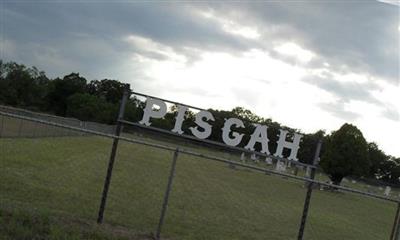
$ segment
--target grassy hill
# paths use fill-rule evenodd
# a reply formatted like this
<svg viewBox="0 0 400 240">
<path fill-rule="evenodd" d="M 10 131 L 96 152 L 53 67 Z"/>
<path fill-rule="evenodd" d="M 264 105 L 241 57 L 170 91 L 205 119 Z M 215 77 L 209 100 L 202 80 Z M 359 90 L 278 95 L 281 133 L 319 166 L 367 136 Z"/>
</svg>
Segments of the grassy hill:
<svg viewBox="0 0 400 240">
<path fill-rule="evenodd" d="M 169 239 L 296 239 L 305 195 L 304 183 L 275 176 L 262 174 L 239 168 L 233 169 L 224 164 L 180 154 L 178 158 L 176 173 L 162 236 Z M 0 217 L 7 227 L 0 228 L 0 235 L 7 236 L 15 221 L 8 220 L 3 216 L 18 216 L 23 213 L 26 218 L 45 215 L 54 220 L 48 224 L 62 234 L 90 234 L 78 237 L 94 239 L 112 239 L 121 237 L 110 234 L 105 226 L 96 228 L 95 224 L 111 143 L 110 139 L 85 136 L 81 137 L 30 138 L 18 139 L 0 139 L 0 208 L 4 213 Z M 172 157 L 171 152 L 129 143 L 121 142 L 117 157 L 105 213 L 105 223 L 112 228 L 129 229 L 130 234 L 120 239 L 152 235 L 156 229 Z M 348 193 L 336 193 L 314 190 L 304 239 L 388 239 L 395 214 L 395 204 L 363 197 Z M 69 222 L 89 222 L 88 227 L 74 227 L 70 230 L 58 219 L 65 219 Z M 78 233 L 83 228 L 90 233 Z M 206 148 L 197 151 L 210 152 Z"/>
</svg>

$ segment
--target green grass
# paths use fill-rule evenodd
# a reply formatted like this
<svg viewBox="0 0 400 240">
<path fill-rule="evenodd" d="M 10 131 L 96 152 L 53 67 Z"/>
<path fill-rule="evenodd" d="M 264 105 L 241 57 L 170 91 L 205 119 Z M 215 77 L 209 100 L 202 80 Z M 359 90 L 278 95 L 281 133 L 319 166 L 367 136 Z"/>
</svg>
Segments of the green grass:
<svg viewBox="0 0 400 240">
<path fill-rule="evenodd" d="M 82 135 L 79 133 L 57 127 L 19 119 L 17 119 L 0 115 L 0 138 L 27 137 L 25 138 L 46 137 L 57 136 L 61 136 Z"/>
<path fill-rule="evenodd" d="M 68 239 L 77 240 L 82 239 L 105 240 L 119 240 L 132 239 L 141 240 L 150 239 L 143 236 L 137 236 L 126 229 L 113 227 L 105 225 L 100 226 L 87 221 L 77 221 L 76 219 L 60 218 L 55 218 L 44 212 L 37 213 L 33 213 L 29 211 L 12 211 L 0 210 L 0 239 L 8 240 L 23 239 L 29 240 L 34 239 Z"/>
<path fill-rule="evenodd" d="M 224 164 L 180 154 L 178 158 L 176 173 L 162 236 L 168 239 L 219 239 L 296 239 L 306 190 L 301 182 L 251 171 L 239 168 L 233 169 Z M 13 213 L 32 211 L 34 215 L 43 212 L 55 219 L 75 219 L 95 225 L 106 168 L 111 146 L 111 140 L 98 137 L 61 137 L 57 138 L 25 139 L 0 139 L 0 209 Z M 155 231 L 158 221 L 172 157 L 171 152 L 121 141 L 117 156 L 105 214 L 105 223 L 113 227 L 122 227 L 139 236 L 150 235 Z M 374 239 L 388 239 L 393 221 L 396 208 L 395 204 L 347 193 L 336 193 L 321 191 L 313 191 L 310 210 L 304 239 Z M 213 153 L 212 150 L 200 148 L 196 151 Z M 6 235 L 7 231 L 0 228 L 0 234 Z M 11 229 L 19 224 L 9 224 Z M 98 231 L 88 226 L 89 231 Z"/>
</svg>

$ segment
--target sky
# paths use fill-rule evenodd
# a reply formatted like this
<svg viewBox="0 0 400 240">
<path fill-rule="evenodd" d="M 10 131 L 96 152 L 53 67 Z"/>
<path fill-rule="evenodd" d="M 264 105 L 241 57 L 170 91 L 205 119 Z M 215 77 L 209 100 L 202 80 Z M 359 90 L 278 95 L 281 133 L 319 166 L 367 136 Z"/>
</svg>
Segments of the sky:
<svg viewBox="0 0 400 240">
<path fill-rule="evenodd" d="M 265 118 L 270 118 L 287 126 L 309 133 L 322 129 L 329 133 L 345 123 L 355 124 L 362 131 L 367 141 L 376 143 L 388 154 L 400 157 L 400 84 L 399 71 L 400 3 L 396 1 L 238 1 L 231 2 L 219 1 L 135 1 L 15 1 L 0 0 L 0 60 L 13 61 L 44 70 L 50 78 L 60 77 L 77 71 L 87 79 L 116 79 L 131 84 L 131 88 L 135 91 L 200 107 L 229 110 L 237 106 L 242 106 Z"/>
</svg>

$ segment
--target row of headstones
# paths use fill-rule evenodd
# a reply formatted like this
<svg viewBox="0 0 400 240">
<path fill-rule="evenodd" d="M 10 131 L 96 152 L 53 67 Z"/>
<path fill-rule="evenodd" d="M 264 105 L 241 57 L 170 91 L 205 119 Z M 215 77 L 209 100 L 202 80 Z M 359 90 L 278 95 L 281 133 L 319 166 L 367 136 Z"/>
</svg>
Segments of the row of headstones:
<svg viewBox="0 0 400 240">
<path fill-rule="evenodd" d="M 391 194 L 391 188 L 392 187 L 386 186 L 384 190 L 383 187 L 379 187 L 379 190 L 382 191 L 383 191 L 384 196 L 390 196 Z M 372 186 L 368 185 L 367 184 L 367 188 L 369 188 Z M 399 196 L 400 198 L 400 193 Z"/>
<path fill-rule="evenodd" d="M 277 160 L 275 168 L 276 171 L 281 172 L 285 172 L 287 171 L 287 167 L 291 168 L 291 162 L 286 162 L 279 160 Z M 255 154 L 251 154 L 250 159 L 256 163 L 259 163 L 260 161 L 259 157 Z M 383 194 L 386 196 L 390 196 L 391 191 L 391 187 L 387 186 L 386 187 Z M 266 164 L 271 165 L 273 164 L 273 159 L 267 156 L 264 161 Z M 240 158 L 242 162 L 246 162 L 246 157 L 244 152 L 243 151 Z M 310 176 L 311 170 L 309 167 L 307 167 L 305 176 L 308 177 Z M 356 181 L 352 179 L 351 183 L 356 183 Z M 383 188 L 379 186 L 379 190 L 383 191 Z M 305 169 L 302 166 L 295 166 L 298 167 Z M 298 171 L 294 171 L 296 176 Z M 367 185 L 368 189 L 371 186 Z M 349 180 L 343 179 L 347 182 Z M 400 198 L 400 193 L 399 196 Z"/>
<path fill-rule="evenodd" d="M 386 188 L 380 187 L 378 187 L 379 191 L 383 191 L 383 195 L 388 196 L 390 196 L 392 191 L 391 192 L 391 187 L 389 186 L 384 187 Z M 368 192 L 373 192 L 371 188 L 371 185 L 367 185 L 369 184 L 365 185 L 367 186 Z M 344 177 L 343 182 L 349 182 L 350 180 L 349 180 L 345 178 Z M 355 180 L 351 180 L 352 181 L 350 182 L 354 184 L 358 182 Z M 400 198 L 400 193 L 399 196 Z"/>
<path fill-rule="evenodd" d="M 279 172 L 285 172 L 288 170 L 286 169 L 291 167 L 291 163 L 292 162 L 288 161 L 277 160 L 275 167 L 275 170 Z M 254 153 L 250 155 L 250 160 L 254 161 L 255 163 L 259 163 L 260 161 L 259 157 L 255 154 Z M 273 165 L 273 160 L 272 158 L 267 156 L 264 161 L 267 165 Z M 242 162 L 246 162 L 246 156 L 244 152 L 242 152 L 240 159 Z M 296 175 L 300 167 L 303 171 L 304 169 L 304 167 L 303 166 L 299 166 L 297 165 L 293 173 Z M 311 168 L 306 167 L 306 177 L 309 177 L 311 172 Z"/>
</svg>

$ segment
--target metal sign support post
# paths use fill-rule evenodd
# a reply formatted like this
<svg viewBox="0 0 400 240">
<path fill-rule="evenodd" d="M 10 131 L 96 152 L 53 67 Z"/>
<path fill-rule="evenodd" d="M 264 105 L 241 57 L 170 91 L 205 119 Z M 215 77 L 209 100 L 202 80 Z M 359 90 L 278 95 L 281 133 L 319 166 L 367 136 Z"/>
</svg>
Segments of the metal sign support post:
<svg viewBox="0 0 400 240">
<path fill-rule="evenodd" d="M 311 197 L 312 192 L 313 184 L 312 182 L 308 182 L 308 184 L 306 196 L 304 204 L 302 217 L 298 234 L 298 240 L 303 240 L 304 231 L 308 213 Z M 318 142 L 313 161 L 313 165 L 316 166 L 319 158 L 322 142 L 320 139 Z M 310 179 L 314 180 L 315 176 L 316 169 L 315 167 L 311 169 Z"/>
<path fill-rule="evenodd" d="M 119 141 L 119 138 L 114 138 L 111 152 L 108 166 L 107 170 L 107 174 L 105 180 L 102 195 L 98 216 L 97 223 L 101 224 L 103 220 L 103 216 L 107 198 L 108 191 L 111 179 L 113 167 Z M 122 129 L 122 123 L 119 121 L 123 119 L 126 103 L 129 97 L 130 93 L 129 94 L 129 89 L 128 89 L 124 91 L 124 92 L 119 111 L 116 128 L 115 133 L 116 136 L 119 137 Z"/>
<path fill-rule="evenodd" d="M 155 239 L 158 240 L 160 239 L 160 237 L 162 226 L 164 222 L 165 214 L 167 209 L 169 198 L 170 193 L 172 186 L 173 179 L 175 174 L 176 164 L 177 159 L 179 151 L 179 147 L 178 149 L 177 147 L 174 153 L 173 160 L 171 166 L 170 173 L 166 190 L 163 201 L 162 210 L 161 208 L 161 213 L 158 226 L 157 229 Z"/>
</svg>

